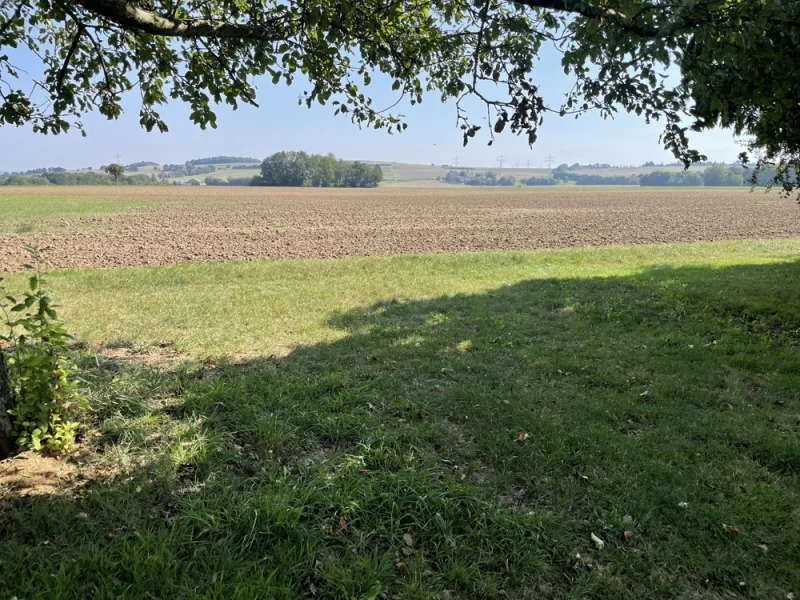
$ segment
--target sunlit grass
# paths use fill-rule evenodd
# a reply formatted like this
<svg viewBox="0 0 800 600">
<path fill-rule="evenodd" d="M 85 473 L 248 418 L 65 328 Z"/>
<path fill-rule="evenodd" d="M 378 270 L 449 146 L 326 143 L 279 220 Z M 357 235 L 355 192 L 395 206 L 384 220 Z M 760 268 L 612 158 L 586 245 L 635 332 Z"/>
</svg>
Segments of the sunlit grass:
<svg viewBox="0 0 800 600">
<path fill-rule="evenodd" d="M 123 199 L 115 197 L 114 190 L 110 190 L 107 197 L 99 196 L 83 196 L 13 195 L 0 194 L 0 228 L 8 228 L 8 221 L 36 220 L 45 223 L 59 219 L 121 211 L 137 207 L 153 206 L 153 202 L 142 199 Z"/>
<path fill-rule="evenodd" d="M 203 355 L 220 354 L 261 355 L 280 354 L 298 345 L 332 341 L 344 334 L 327 326 L 328 315 L 383 300 L 412 300 L 464 293 L 476 293 L 525 280 L 590 278 L 634 275 L 654 266 L 702 264 L 709 267 L 788 260 L 800 255 L 800 240 L 776 240 L 683 244 L 624 248 L 620 247 L 527 252 L 493 252 L 347 259 L 343 260 L 268 261 L 241 263 L 210 263 L 168 267 L 58 272 L 49 276 L 68 323 L 81 339 L 93 345 L 116 341 L 140 343 L 156 341 L 176 344 L 179 349 Z"/>
</svg>

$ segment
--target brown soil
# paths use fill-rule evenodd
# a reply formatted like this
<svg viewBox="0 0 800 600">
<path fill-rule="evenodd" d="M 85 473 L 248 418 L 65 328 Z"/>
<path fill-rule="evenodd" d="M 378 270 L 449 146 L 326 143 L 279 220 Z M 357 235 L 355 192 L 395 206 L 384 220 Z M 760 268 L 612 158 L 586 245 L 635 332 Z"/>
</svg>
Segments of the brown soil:
<svg viewBox="0 0 800 600">
<path fill-rule="evenodd" d="M 143 187 L 126 189 L 69 188 L 69 194 L 114 196 L 155 201 L 154 208 L 69 219 L 72 228 L 45 233 L 0 235 L 0 271 L 17 271 L 26 260 L 24 245 L 50 246 L 50 268 L 139 266 L 208 261 L 296 258 L 332 258 L 345 256 L 499 249 L 526 249 L 577 246 L 800 236 L 800 208 L 793 200 L 744 189 L 662 189 L 577 187 L 552 189 L 444 188 L 382 188 L 373 190 L 289 188 Z M 45 188 L 24 193 L 57 195 L 67 193 L 57 188 Z"/>
<path fill-rule="evenodd" d="M 0 462 L 0 495 L 10 497 L 45 495 L 67 495 L 75 486 L 75 466 L 64 459 L 30 452 L 25 452 Z"/>
</svg>

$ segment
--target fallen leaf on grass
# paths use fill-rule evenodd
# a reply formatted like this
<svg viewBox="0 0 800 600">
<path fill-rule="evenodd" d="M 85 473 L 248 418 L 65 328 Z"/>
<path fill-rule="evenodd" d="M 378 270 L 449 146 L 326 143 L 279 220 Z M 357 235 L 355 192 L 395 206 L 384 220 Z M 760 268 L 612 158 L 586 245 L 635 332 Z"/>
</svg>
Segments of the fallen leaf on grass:
<svg viewBox="0 0 800 600">
<path fill-rule="evenodd" d="M 80 519 L 87 519 L 88 517 L 87 513 L 83 512 L 80 512 L 75 515 L 75 518 Z"/>
<path fill-rule="evenodd" d="M 340 517 L 340 529 L 343 531 L 347 531 L 348 527 L 348 523 L 344 516 Z"/>
<path fill-rule="evenodd" d="M 768 552 L 768 546 L 765 544 L 757 544 L 757 546 L 765 552 Z"/>
<path fill-rule="evenodd" d="M 410 533 L 406 533 L 403 537 L 404 544 L 409 547 L 413 547 L 413 538 Z"/>
<path fill-rule="evenodd" d="M 593 533 L 591 533 L 591 539 L 599 550 L 603 550 L 605 546 L 605 542 Z"/>
<path fill-rule="evenodd" d="M 634 536 L 633 532 L 629 530 L 625 530 L 623 535 L 625 540 L 631 540 Z"/>
<path fill-rule="evenodd" d="M 678 579 L 679 575 L 677 574 L 672 574 L 668 576 L 668 580 L 672 583 L 673 583 Z"/>
<path fill-rule="evenodd" d="M 519 432 L 513 436 L 514 441 L 523 441 L 529 438 L 529 434 L 525 432 Z"/>
</svg>

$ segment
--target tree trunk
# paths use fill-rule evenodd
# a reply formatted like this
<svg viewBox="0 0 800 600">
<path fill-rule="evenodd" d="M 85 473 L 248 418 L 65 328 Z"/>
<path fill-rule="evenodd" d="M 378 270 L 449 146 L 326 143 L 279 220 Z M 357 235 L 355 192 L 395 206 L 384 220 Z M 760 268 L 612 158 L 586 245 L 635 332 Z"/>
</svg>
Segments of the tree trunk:
<svg viewBox="0 0 800 600">
<path fill-rule="evenodd" d="M 7 411 L 15 406 L 15 395 L 11 385 L 10 378 L 8 372 L 4 353 L 0 350 L 0 459 L 10 455 L 15 448 L 14 442 L 11 436 L 12 430 L 11 417 Z"/>
</svg>

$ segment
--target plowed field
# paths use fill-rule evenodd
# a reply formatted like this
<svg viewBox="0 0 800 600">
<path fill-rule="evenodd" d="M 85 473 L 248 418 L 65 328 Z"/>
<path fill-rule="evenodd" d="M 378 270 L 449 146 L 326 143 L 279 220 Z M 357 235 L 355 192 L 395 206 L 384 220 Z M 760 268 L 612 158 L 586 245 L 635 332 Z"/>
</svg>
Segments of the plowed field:
<svg viewBox="0 0 800 600">
<path fill-rule="evenodd" d="M 24 245 L 49 246 L 50 268 L 139 266 L 209 261 L 297 258 L 331 258 L 357 255 L 543 248 L 578 246 L 800 236 L 800 207 L 793 200 L 746 189 L 615 188 L 573 187 L 543 189 L 449 188 L 390 188 L 373 190 L 203 187 L 55 188 L 6 188 L 0 191 L 0 233 L 0 260 L 0 271 L 17 271 L 26 260 Z M 30 204 L 60 196 L 119 202 L 119 210 L 105 204 L 103 212 L 41 218 L 41 210 L 33 218 L 13 211 L 4 213 L 2 204 L 13 195 Z"/>
</svg>

